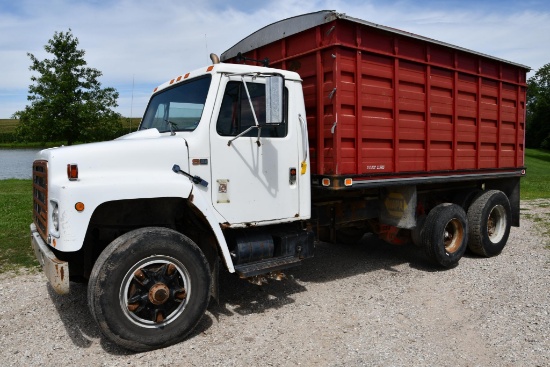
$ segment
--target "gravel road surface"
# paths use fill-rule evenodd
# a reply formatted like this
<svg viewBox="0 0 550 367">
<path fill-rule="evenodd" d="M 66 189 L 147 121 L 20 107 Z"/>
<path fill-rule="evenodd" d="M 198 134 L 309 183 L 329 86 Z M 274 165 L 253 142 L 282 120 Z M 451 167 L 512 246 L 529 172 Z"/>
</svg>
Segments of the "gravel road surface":
<svg viewBox="0 0 550 367">
<path fill-rule="evenodd" d="M 507 246 L 499 257 L 485 259 L 467 253 L 456 269 L 437 271 L 426 262 L 421 252 L 413 246 L 395 247 L 366 236 L 359 246 L 319 244 L 315 257 L 299 267 L 286 271 L 287 280 L 273 281 L 259 287 L 222 272 L 220 305 L 211 305 L 194 333 L 185 341 L 172 347 L 145 353 L 132 353 L 121 349 L 102 338 L 88 310 L 85 285 L 72 283 L 69 296 L 58 296 L 48 285 L 43 273 L 18 275 L 0 274 L 0 366 L 67 366 L 71 365 L 98 366 L 144 365 L 149 366 L 433 366 L 550 366 L 550 235 L 539 224 L 550 219 L 550 200 L 522 202 L 522 227 L 513 229 Z"/>
</svg>

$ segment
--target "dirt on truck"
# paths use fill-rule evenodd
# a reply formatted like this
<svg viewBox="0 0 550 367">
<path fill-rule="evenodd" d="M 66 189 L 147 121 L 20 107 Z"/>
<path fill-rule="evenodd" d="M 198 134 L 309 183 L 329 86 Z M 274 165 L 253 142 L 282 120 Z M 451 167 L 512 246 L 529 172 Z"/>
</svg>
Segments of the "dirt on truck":
<svg viewBox="0 0 550 367">
<path fill-rule="evenodd" d="M 313 257 L 317 240 L 338 244 L 356 242 L 369 232 L 392 244 L 415 243 L 436 268 L 456 267 L 467 248 L 482 256 L 497 256 L 506 245 L 511 226 L 519 226 L 520 178 L 525 174 L 524 155 L 526 81 L 528 67 L 328 10 L 283 20 L 265 27 L 247 37 L 217 57 L 211 54 L 212 65 L 176 76 L 154 90 L 138 130 L 113 141 L 39 151 L 33 166 L 34 215 L 31 227 L 33 247 L 53 288 L 60 294 L 70 293 L 70 281 L 88 280 L 88 306 L 104 337 L 135 352 L 163 347 L 182 341 L 200 320 L 211 298 L 218 298 L 220 267 L 248 281 L 260 283 L 264 277 L 281 278 L 283 271 Z"/>
</svg>

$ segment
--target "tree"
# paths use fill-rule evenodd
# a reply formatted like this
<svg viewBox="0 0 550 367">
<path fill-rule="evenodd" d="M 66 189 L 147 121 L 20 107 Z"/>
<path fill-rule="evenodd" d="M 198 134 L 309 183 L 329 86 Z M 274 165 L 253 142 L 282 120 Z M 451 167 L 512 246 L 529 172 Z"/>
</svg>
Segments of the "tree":
<svg viewBox="0 0 550 367">
<path fill-rule="evenodd" d="M 550 149 L 550 63 L 540 68 L 532 77 L 528 79 L 526 129 L 526 146 L 529 148 L 541 148 Z"/>
<path fill-rule="evenodd" d="M 33 54 L 28 53 L 32 63 L 29 69 L 39 74 L 32 76 L 27 99 L 32 103 L 23 110 L 17 112 L 12 116 L 20 120 L 17 130 L 18 137 L 25 141 L 66 141 L 68 146 L 78 141 L 85 142 L 103 140 L 114 138 L 121 130 L 120 115 L 111 109 L 117 107 L 118 92 L 113 88 L 102 88 L 98 78 L 103 74 L 96 69 L 87 67 L 87 63 L 84 59 L 85 51 L 77 48 L 79 43 L 78 39 L 74 37 L 69 28 L 69 32 L 56 32 L 44 47 L 47 52 L 53 55 L 52 59 L 38 60 Z"/>
</svg>

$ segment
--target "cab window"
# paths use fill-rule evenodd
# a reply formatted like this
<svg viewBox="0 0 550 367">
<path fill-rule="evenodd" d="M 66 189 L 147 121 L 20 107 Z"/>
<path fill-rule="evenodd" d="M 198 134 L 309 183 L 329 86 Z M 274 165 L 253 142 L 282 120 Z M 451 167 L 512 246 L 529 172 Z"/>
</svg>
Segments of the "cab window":
<svg viewBox="0 0 550 367">
<path fill-rule="evenodd" d="M 248 98 L 243 83 L 239 81 L 229 81 L 224 94 L 216 127 L 217 133 L 222 136 L 236 136 L 255 124 L 254 118 Z M 264 125 L 266 120 L 265 101 L 265 84 L 247 82 L 247 86 L 254 111 L 259 124 Z M 276 126 L 262 126 L 261 131 L 261 137 L 285 137 L 287 134 L 287 112 L 286 107 L 285 108 L 285 122 Z M 258 133 L 257 129 L 253 129 L 243 136 L 256 137 Z M 287 94 L 285 90 L 285 106 L 287 105 Z"/>
<path fill-rule="evenodd" d="M 140 129 L 157 128 L 159 132 L 176 131 L 193 131 L 198 125 L 201 119 L 211 81 L 210 75 L 178 84 L 173 87 L 160 92 L 152 97 L 144 116 Z"/>
</svg>

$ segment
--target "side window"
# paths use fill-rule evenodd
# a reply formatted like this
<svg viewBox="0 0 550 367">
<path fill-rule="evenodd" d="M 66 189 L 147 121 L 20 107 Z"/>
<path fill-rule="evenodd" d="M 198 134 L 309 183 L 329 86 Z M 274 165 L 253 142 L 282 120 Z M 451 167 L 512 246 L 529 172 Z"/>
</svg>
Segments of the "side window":
<svg viewBox="0 0 550 367">
<path fill-rule="evenodd" d="M 250 127 L 255 125 L 254 117 L 251 108 L 243 83 L 238 81 L 231 81 L 227 84 L 223 99 L 216 127 L 218 134 L 222 136 L 236 136 Z M 265 102 L 265 85 L 258 83 L 246 83 L 248 89 L 256 117 L 260 125 L 264 123 L 266 119 Z M 285 119 L 285 123 L 275 126 L 267 126 L 261 128 L 261 137 L 285 137 L 287 134 L 287 124 Z M 244 136 L 254 137 L 259 133 L 256 129 L 252 129 Z M 285 100 L 287 95 L 285 94 Z"/>
</svg>

